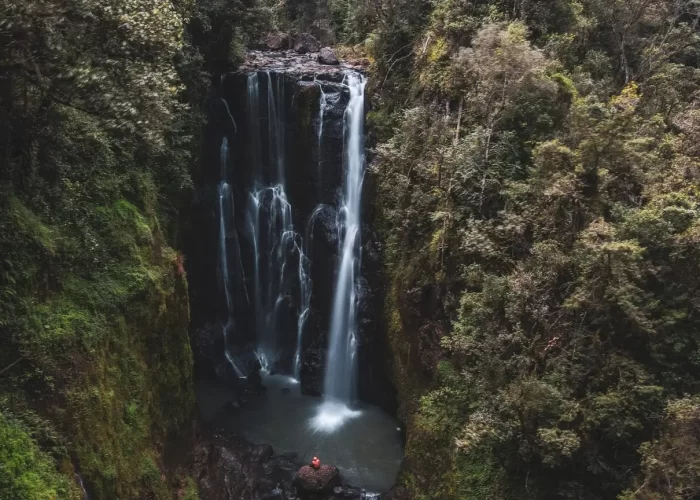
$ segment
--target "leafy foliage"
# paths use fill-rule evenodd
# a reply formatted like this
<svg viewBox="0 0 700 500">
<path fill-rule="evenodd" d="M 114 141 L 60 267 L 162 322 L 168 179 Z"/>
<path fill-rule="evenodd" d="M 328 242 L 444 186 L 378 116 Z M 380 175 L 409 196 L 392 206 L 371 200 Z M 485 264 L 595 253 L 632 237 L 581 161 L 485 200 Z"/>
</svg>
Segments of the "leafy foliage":
<svg viewBox="0 0 700 500">
<path fill-rule="evenodd" d="M 401 480 L 417 498 L 664 498 L 691 498 L 695 493 L 692 472 L 698 464 L 694 453 L 686 453 L 681 461 L 669 461 L 669 450 L 695 438 L 691 409 L 676 418 L 677 404 L 690 409 L 700 386 L 696 308 L 697 276 L 698 172 L 694 110 L 698 104 L 698 5 L 694 2 L 457 2 L 437 1 L 423 22 L 403 17 L 414 37 L 398 72 L 394 53 L 383 49 L 400 36 L 376 22 L 376 70 L 380 81 L 374 114 L 377 159 L 373 167 L 382 201 L 379 225 L 386 244 L 385 257 L 392 291 L 387 304 L 397 386 L 402 398 L 420 402 L 403 404 L 408 427 L 407 462 Z M 445 378 L 439 374 L 447 362 L 459 376 Z"/>
<path fill-rule="evenodd" d="M 30 436 L 27 429 L 18 421 L 0 413 L 0 465 L 0 489 L 6 497 L 21 500 L 45 500 L 79 498 L 78 492 L 70 488 L 68 481 L 56 471 L 52 458 L 40 450 L 37 444 Z"/>
<path fill-rule="evenodd" d="M 193 408 L 192 359 L 187 332 L 189 318 L 187 292 L 181 257 L 174 249 L 194 163 L 203 124 L 202 106 L 209 83 L 204 59 L 194 44 L 210 49 L 202 39 L 193 40 L 186 27 L 205 14 L 215 16 L 216 11 L 187 0 L 11 1 L 0 4 L 0 278 L 0 431 L 7 437 L 6 462 L 18 464 L 13 470 L 3 469 L 0 491 L 1 498 L 76 498 L 75 467 L 97 498 L 170 498 L 183 480 L 183 471 L 167 469 L 162 459 L 167 439 L 189 423 Z M 232 17 L 243 11 L 247 20 L 256 7 L 223 2 L 216 8 Z M 196 486 L 186 487 L 188 498 L 196 498 Z"/>
</svg>

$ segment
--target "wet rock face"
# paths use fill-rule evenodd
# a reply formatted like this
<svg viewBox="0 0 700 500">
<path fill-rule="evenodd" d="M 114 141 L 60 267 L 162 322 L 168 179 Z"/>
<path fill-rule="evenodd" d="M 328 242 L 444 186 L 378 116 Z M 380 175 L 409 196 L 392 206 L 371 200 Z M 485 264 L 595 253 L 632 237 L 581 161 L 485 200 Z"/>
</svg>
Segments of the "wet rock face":
<svg viewBox="0 0 700 500">
<path fill-rule="evenodd" d="M 339 61 L 334 51 L 329 47 L 325 47 L 320 50 L 318 57 L 318 61 L 322 64 L 329 65 L 338 65 Z"/>
<path fill-rule="evenodd" d="M 293 483 L 302 497 L 316 494 L 327 493 L 332 493 L 334 488 L 339 487 L 341 483 L 339 471 L 337 467 L 329 465 L 321 465 L 317 470 L 311 466 L 307 465 L 300 468 L 294 478 Z"/>
<path fill-rule="evenodd" d="M 202 378 L 218 380 L 230 386 L 235 386 L 238 378 L 224 356 L 224 341 L 222 327 L 219 325 L 208 323 L 192 332 L 193 353 L 195 361 L 195 367 L 198 378 Z"/>
<path fill-rule="evenodd" d="M 301 392 L 305 395 L 318 397 L 322 395 L 323 383 L 323 372 L 326 359 L 326 350 L 320 347 L 310 347 L 305 350 L 303 357 L 303 361 L 301 373 Z M 316 334 L 315 339 L 322 338 L 319 334 Z"/>
<path fill-rule="evenodd" d="M 308 33 L 302 33 L 295 38 L 294 43 L 294 50 L 300 54 L 304 54 L 312 52 L 317 52 L 320 50 L 321 46 L 320 42 L 312 35 Z"/>
<path fill-rule="evenodd" d="M 193 465 L 199 488 L 200 498 L 207 500 L 238 500 L 242 499 L 259 500 L 292 500 L 297 497 L 290 481 L 297 466 L 288 455 L 274 456 L 272 448 L 268 445 L 254 446 L 235 438 L 215 437 L 196 446 L 193 456 Z"/>
</svg>

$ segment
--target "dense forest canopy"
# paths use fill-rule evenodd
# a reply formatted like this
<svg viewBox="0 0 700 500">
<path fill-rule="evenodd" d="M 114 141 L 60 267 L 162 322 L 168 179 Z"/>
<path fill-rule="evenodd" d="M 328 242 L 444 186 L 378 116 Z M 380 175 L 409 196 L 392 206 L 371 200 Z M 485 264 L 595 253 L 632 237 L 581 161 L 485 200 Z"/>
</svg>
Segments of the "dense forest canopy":
<svg viewBox="0 0 700 500">
<path fill-rule="evenodd" d="M 429 12 L 425 17 L 378 16 L 379 29 L 370 35 L 376 59 L 377 110 L 369 114 L 377 139 L 374 173 L 379 180 L 379 203 L 391 292 L 387 303 L 389 330 L 399 352 L 396 370 L 409 424 L 405 485 L 419 498 L 694 498 L 700 493 L 700 473 L 697 450 L 700 437 L 698 303 L 698 165 L 699 31 L 700 3 L 692 1 L 458 2 L 448 0 L 426 5 L 387 5 L 399 12 Z M 417 364 L 425 369 L 421 376 L 410 368 Z"/>
<path fill-rule="evenodd" d="M 386 332 L 392 349 L 391 368 L 407 433 L 406 459 L 398 482 L 411 499 L 693 499 L 700 491 L 700 0 L 338 0 L 278 2 L 262 0 L 5 0 L 0 11 L 0 498 L 81 498 L 74 471 L 86 477 L 98 498 L 197 498 L 197 487 L 183 464 L 164 464 L 168 441 L 193 419 L 192 356 L 187 335 L 188 308 L 181 245 L 193 168 L 197 165 L 207 92 L 214 75 L 232 69 L 269 31 L 317 32 L 343 46 L 339 53 L 364 55 L 370 58 L 368 129 L 376 228 L 383 242 Z"/>
</svg>

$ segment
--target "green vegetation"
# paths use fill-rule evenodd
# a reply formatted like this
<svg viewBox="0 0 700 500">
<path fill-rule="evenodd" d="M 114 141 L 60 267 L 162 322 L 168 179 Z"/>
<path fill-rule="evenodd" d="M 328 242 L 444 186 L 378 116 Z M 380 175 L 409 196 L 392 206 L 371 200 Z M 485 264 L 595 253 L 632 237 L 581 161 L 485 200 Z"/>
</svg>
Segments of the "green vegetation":
<svg viewBox="0 0 700 500">
<path fill-rule="evenodd" d="M 212 6 L 186 1 L 152 0 L 69 1 L 59 0 L 10 0 L 0 5 L 0 345 L 0 497 L 10 499 L 81 498 L 74 472 L 78 471 L 95 498 L 197 498 L 197 488 L 177 460 L 164 461 L 168 443 L 185 438 L 193 416 L 192 356 L 188 336 L 189 309 L 182 255 L 177 251 L 179 231 L 185 220 L 191 168 L 196 160 L 203 123 L 201 107 L 209 84 L 202 57 L 185 26 L 207 25 L 224 10 L 232 16 L 247 9 L 235 3 Z M 207 51 L 213 51 L 204 38 L 196 40 Z M 235 26 L 225 32 L 233 38 Z"/>
<path fill-rule="evenodd" d="M 700 422 L 696 398 L 700 391 L 698 297 L 700 213 L 697 154 L 700 77 L 699 4 L 689 1 L 476 2 L 384 0 L 375 14 L 368 11 L 370 31 L 356 26 L 373 58 L 374 109 L 368 119 L 377 157 L 372 169 L 379 186 L 379 227 L 385 243 L 385 261 L 390 290 L 386 303 L 388 334 L 394 353 L 394 375 L 408 432 L 407 457 L 401 481 L 416 498 L 570 498 L 574 499 L 693 498 L 700 494 L 696 447 Z"/>
<path fill-rule="evenodd" d="M 76 491 L 71 491 L 69 482 L 57 472 L 52 458 L 40 450 L 29 434 L 27 429 L 18 421 L 9 419 L 0 412 L 0 465 L 0 489 L 6 497 L 21 500 L 51 500 L 57 498 L 79 498 Z"/>
<path fill-rule="evenodd" d="M 385 313 L 401 416 L 407 425 L 406 462 L 399 480 L 416 499 L 688 499 L 700 496 L 700 285 L 700 106 L 700 6 L 696 0 L 569 0 L 559 1 L 353 0 L 266 2 L 163 0 L 9 0 L 0 4 L 0 450 L 0 498 L 79 498 L 76 469 L 97 498 L 198 498 L 196 484 L 181 465 L 166 464 L 167 445 L 187 428 L 193 412 L 192 359 L 187 335 L 188 301 L 179 239 L 203 122 L 202 107 L 212 73 L 232 70 L 247 48 L 269 30 L 306 31 L 362 49 L 371 59 L 369 131 L 374 150 L 371 173 L 378 186 L 378 228 L 383 239 L 387 286 Z"/>
</svg>

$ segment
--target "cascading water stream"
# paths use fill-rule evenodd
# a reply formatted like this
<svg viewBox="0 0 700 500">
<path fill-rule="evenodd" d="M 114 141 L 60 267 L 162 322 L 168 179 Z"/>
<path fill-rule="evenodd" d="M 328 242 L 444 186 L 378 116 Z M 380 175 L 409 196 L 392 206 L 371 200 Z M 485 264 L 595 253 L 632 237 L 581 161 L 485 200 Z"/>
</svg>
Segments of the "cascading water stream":
<svg viewBox="0 0 700 500">
<path fill-rule="evenodd" d="M 233 205 L 231 191 L 227 182 L 228 174 L 228 161 L 229 155 L 228 144 L 228 140 L 225 136 L 222 141 L 220 153 L 221 175 L 221 180 L 218 187 L 219 207 L 219 272 L 226 299 L 226 322 L 222 325 L 222 330 L 224 341 L 224 353 L 226 358 L 234 370 L 237 376 L 241 377 L 245 376 L 242 371 L 235 362 L 228 349 L 228 335 L 233 327 L 233 301 L 230 283 L 229 267 L 228 262 L 229 258 L 227 240 L 228 229 L 227 215 L 232 214 L 232 210 Z M 227 210 L 229 206 L 231 210 Z"/>
<path fill-rule="evenodd" d="M 237 125 L 232 115 L 226 99 L 222 98 L 221 99 L 221 100 L 224 106 L 228 116 L 231 121 L 233 128 L 234 133 L 237 133 Z"/>
<path fill-rule="evenodd" d="M 275 165 L 277 175 L 276 180 L 280 186 L 284 187 L 284 172 L 285 164 L 284 160 L 285 152 L 285 103 L 284 80 L 284 76 L 278 76 L 274 85 L 270 71 L 266 72 L 268 84 L 268 89 L 267 93 L 268 101 L 268 123 L 269 153 L 272 157 L 270 163 Z"/>
<path fill-rule="evenodd" d="M 327 105 L 327 98 L 321 83 L 317 81 L 320 91 L 319 112 L 317 134 L 317 148 L 318 152 L 317 165 L 317 169 L 319 192 L 319 196 L 322 188 L 322 160 L 323 156 L 322 149 L 323 133 L 324 117 Z"/>
<path fill-rule="evenodd" d="M 298 236 L 293 228 L 291 208 L 282 185 L 252 191 L 249 198 L 248 217 L 249 228 L 255 254 L 255 291 L 256 325 L 258 336 L 258 346 L 257 355 L 264 370 L 269 371 L 277 360 L 279 355 L 277 338 L 278 332 L 279 310 L 288 293 L 288 261 L 296 252 L 301 260 L 303 255 L 297 242 Z"/>
<path fill-rule="evenodd" d="M 298 380 L 301 372 L 304 329 L 310 313 L 312 288 L 309 253 L 313 221 L 319 210 L 314 211 L 307 224 L 307 233 L 303 239 L 294 229 L 291 206 L 285 191 L 285 105 L 284 74 L 250 73 L 247 79 L 247 102 L 250 131 L 251 160 L 254 164 L 255 187 L 249 195 L 247 220 L 249 236 L 253 247 L 255 283 L 254 301 L 257 336 L 257 355 L 263 369 L 267 371 L 279 371 L 284 342 L 280 336 L 285 334 L 285 318 L 295 309 L 290 300 L 296 303 L 296 344 L 292 367 L 293 376 Z M 334 427 L 339 413 L 342 420 L 354 414 L 347 406 L 353 401 L 356 358 L 355 320 L 356 312 L 356 281 L 360 259 L 360 210 L 362 181 L 364 170 L 364 143 L 363 134 L 365 81 L 359 74 L 347 74 L 345 81 L 350 97 L 344 116 L 344 189 L 338 219 L 339 262 L 333 299 L 328 352 L 324 385 L 325 408 L 332 406 L 337 410 L 321 427 Z M 321 88 L 317 131 L 318 167 L 320 171 L 324 118 L 328 96 Z M 260 100 L 259 78 L 263 78 L 266 97 Z M 298 285 L 298 294 L 292 293 L 295 279 Z M 265 142 L 260 132 L 266 129 Z M 266 118 L 266 127 L 260 127 Z M 266 179 L 271 183 L 265 188 Z"/>
<path fill-rule="evenodd" d="M 298 342 L 306 319 L 311 291 L 309 263 L 305 255 L 301 238 L 293 227 L 292 210 L 285 189 L 285 75 L 264 72 L 267 83 L 266 109 L 267 131 L 267 170 L 262 167 L 261 109 L 259 73 L 251 73 L 247 79 L 247 97 L 248 115 L 251 134 L 251 160 L 254 164 L 255 180 L 256 187 L 250 192 L 248 207 L 248 229 L 254 251 L 255 295 L 255 318 L 257 334 L 257 356 L 263 369 L 268 372 L 277 370 L 276 364 L 280 361 L 280 335 L 284 327 L 281 317 L 283 309 L 291 306 L 292 273 L 295 258 L 300 291 L 297 325 Z M 295 377 L 299 376 L 301 359 L 298 343 L 292 365 Z M 262 187 L 267 177 L 273 184 L 268 187 Z"/>
<path fill-rule="evenodd" d="M 294 359 L 294 377 L 300 381 L 304 329 L 310 312 L 311 299 L 313 283 L 311 279 L 310 266 L 311 266 L 310 251 L 313 239 L 313 230 L 316 217 L 327 206 L 319 204 L 309 218 L 306 234 L 299 255 L 299 269 L 300 301 L 299 314 L 297 324 L 297 336 L 296 349 Z"/>
<path fill-rule="evenodd" d="M 360 231 L 361 193 L 364 170 L 364 93 L 365 81 L 362 76 L 355 74 L 348 74 L 346 78 L 351 98 L 345 112 L 344 141 L 344 157 L 345 169 L 343 198 L 339 212 L 339 249 L 340 261 L 337 274 L 332 310 L 329 346 L 327 356 L 324 383 L 324 402 L 312 423 L 317 430 L 329 432 L 334 430 L 348 419 L 360 415 L 347 406 L 353 402 L 356 365 L 356 280 L 360 263 Z"/>
<path fill-rule="evenodd" d="M 86 490 L 83 479 L 82 478 L 78 473 L 75 473 L 74 475 L 77 482 L 81 490 L 81 496 L 82 500 L 90 500 L 90 498 Z"/>
</svg>

